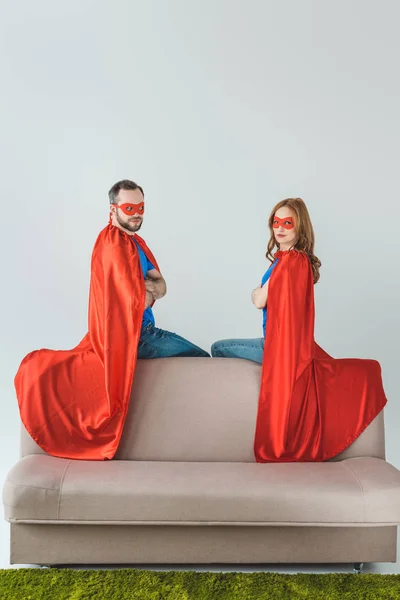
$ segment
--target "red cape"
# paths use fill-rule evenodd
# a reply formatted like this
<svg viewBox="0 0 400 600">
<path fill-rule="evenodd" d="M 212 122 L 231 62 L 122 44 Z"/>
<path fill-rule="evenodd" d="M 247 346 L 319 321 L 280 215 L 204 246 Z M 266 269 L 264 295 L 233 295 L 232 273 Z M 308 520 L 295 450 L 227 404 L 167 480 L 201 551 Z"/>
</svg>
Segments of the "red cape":
<svg viewBox="0 0 400 600">
<path fill-rule="evenodd" d="M 338 455 L 355 440 L 385 406 L 387 400 L 383 389 L 380 366 L 377 361 L 364 359 L 333 359 L 314 342 L 314 287 L 312 270 L 308 257 L 304 254 L 293 250 L 276 253 L 279 260 L 271 275 L 268 293 L 268 313 L 262 370 L 262 376 L 254 448 L 257 462 L 323 461 Z"/>
<path fill-rule="evenodd" d="M 15 379 L 15 385 L 22 421 L 31 436 L 43 450 L 54 456 L 73 459 L 100 460 L 113 458 L 119 443 L 127 412 L 137 357 L 137 350 L 141 330 L 145 299 L 145 286 L 137 247 L 128 234 L 109 224 L 98 236 L 92 253 L 89 305 L 89 331 L 77 347 L 71 350 L 59 351 L 44 349 L 32 352 L 23 359 Z M 158 269 L 157 262 L 143 240 L 137 234 L 135 238 L 152 264 Z"/>
</svg>

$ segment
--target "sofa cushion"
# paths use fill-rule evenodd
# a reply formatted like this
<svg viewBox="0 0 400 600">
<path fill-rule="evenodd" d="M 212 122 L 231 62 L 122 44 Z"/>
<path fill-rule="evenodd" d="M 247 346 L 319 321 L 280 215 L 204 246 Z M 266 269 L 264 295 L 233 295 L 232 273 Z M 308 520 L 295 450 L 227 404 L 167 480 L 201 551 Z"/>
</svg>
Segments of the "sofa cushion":
<svg viewBox="0 0 400 600">
<path fill-rule="evenodd" d="M 347 459 L 340 462 L 264 464 L 250 463 L 209 463 L 109 461 L 103 462 L 73 461 L 42 455 L 35 455 L 22 458 L 10 472 L 3 491 L 6 518 L 12 522 L 43 523 L 91 523 L 214 524 L 357 525 L 400 524 L 400 472 L 382 459 L 368 457 Z"/>
</svg>

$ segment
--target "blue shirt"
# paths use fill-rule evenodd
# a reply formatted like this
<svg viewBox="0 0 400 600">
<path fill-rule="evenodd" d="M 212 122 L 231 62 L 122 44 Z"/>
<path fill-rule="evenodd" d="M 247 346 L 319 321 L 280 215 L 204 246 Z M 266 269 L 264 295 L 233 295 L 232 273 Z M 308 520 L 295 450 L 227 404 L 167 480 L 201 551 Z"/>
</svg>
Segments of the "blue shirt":
<svg viewBox="0 0 400 600">
<path fill-rule="evenodd" d="M 267 270 L 262 278 L 261 285 L 263 285 L 267 282 L 271 275 L 273 270 L 277 264 L 279 260 L 280 259 L 276 259 L 270 266 Z M 267 307 L 264 307 L 263 310 L 263 334 L 265 338 L 266 332 L 267 309 Z"/>
<path fill-rule="evenodd" d="M 139 256 L 144 279 L 146 279 L 147 273 L 150 269 L 155 269 L 155 267 L 147 258 L 144 252 L 137 242 L 133 235 L 132 238 L 136 245 L 139 253 Z M 143 314 L 142 329 L 146 327 L 147 325 L 151 324 L 155 325 L 155 320 L 153 312 L 151 307 L 148 307 Z"/>
</svg>

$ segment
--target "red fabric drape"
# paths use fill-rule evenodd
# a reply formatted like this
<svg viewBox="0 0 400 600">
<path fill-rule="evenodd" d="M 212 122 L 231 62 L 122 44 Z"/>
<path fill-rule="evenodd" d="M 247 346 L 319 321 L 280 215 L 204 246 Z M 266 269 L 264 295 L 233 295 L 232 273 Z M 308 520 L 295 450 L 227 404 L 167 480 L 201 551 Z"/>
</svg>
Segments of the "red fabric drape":
<svg viewBox="0 0 400 600">
<path fill-rule="evenodd" d="M 334 457 L 352 443 L 385 406 L 386 399 L 382 384 L 380 364 L 376 361 L 364 359 L 333 359 L 314 342 L 314 286 L 311 266 L 307 256 L 295 250 L 277 252 L 279 260 L 271 275 L 268 293 L 268 314 L 262 370 L 262 375 L 254 447 L 256 461 L 263 462 L 321 461 Z"/>
<path fill-rule="evenodd" d="M 15 385 L 22 421 L 33 439 L 48 453 L 54 456 L 75 459 L 100 460 L 113 458 L 118 446 L 127 412 L 137 356 L 137 350 L 141 329 L 145 298 L 145 286 L 137 247 L 128 235 L 109 224 L 98 236 L 92 254 L 89 302 L 89 331 L 76 348 L 58 351 L 45 349 L 32 352 L 23 359 L 15 379 Z M 137 234 L 135 238 L 153 265 L 158 269 L 157 262 L 143 240 Z"/>
</svg>

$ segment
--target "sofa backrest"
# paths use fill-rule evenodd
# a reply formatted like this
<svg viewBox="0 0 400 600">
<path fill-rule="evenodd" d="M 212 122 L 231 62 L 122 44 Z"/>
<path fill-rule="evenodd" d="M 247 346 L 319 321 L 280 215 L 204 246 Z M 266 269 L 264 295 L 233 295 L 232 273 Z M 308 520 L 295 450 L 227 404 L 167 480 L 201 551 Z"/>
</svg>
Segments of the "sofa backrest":
<svg viewBox="0 0 400 600">
<path fill-rule="evenodd" d="M 123 460 L 218 462 L 254 462 L 253 446 L 261 373 L 261 367 L 253 362 L 235 359 L 181 358 L 167 358 L 151 360 L 140 360 L 137 365 L 128 413 L 121 442 L 115 458 Z M 358 456 L 385 457 L 383 412 L 381 413 L 358 438 L 355 442 L 334 460 Z M 44 453 L 22 427 L 21 455 Z"/>
</svg>

